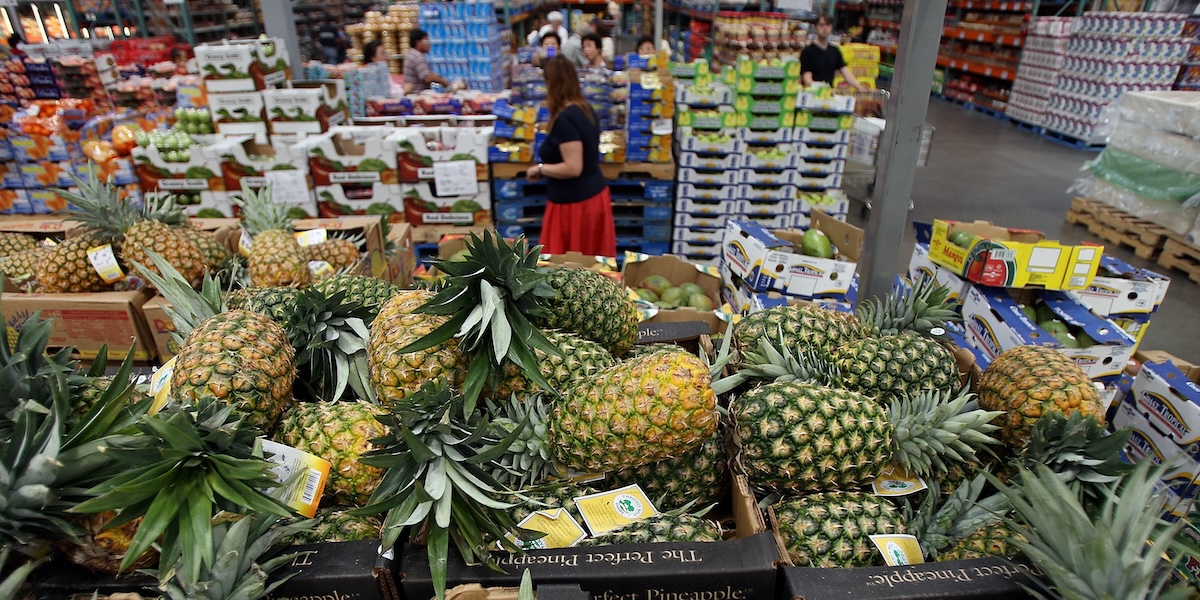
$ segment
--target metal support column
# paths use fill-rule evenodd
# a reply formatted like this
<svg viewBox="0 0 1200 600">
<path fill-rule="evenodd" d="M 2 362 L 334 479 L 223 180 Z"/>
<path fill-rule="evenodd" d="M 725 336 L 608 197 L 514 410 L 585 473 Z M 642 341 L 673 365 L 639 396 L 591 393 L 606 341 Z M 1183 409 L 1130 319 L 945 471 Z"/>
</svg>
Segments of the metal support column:
<svg viewBox="0 0 1200 600">
<path fill-rule="evenodd" d="M 947 0 L 912 0 L 905 3 L 900 28 L 893 81 L 887 110 L 888 120 L 879 142 L 877 182 L 870 215 L 865 233 L 865 248 L 860 260 L 860 302 L 866 298 L 885 295 L 891 288 L 897 266 L 897 252 L 908 224 L 908 211 L 915 175 L 922 130 L 928 106 L 939 41 L 942 34 Z"/>
<path fill-rule="evenodd" d="M 150 37 L 150 32 L 148 28 L 141 0 L 133 0 L 134 4 L 134 8 L 138 25 L 138 37 Z"/>
<path fill-rule="evenodd" d="M 663 39 L 663 4 L 664 0 L 654 0 L 654 44 L 655 52 L 657 53 L 660 47 L 661 41 Z"/>
<path fill-rule="evenodd" d="M 292 80 L 304 80 L 304 74 L 303 63 L 301 59 L 300 46 L 291 0 L 261 0 L 262 19 L 268 36 L 282 40 L 285 45 L 292 68 Z"/>
</svg>

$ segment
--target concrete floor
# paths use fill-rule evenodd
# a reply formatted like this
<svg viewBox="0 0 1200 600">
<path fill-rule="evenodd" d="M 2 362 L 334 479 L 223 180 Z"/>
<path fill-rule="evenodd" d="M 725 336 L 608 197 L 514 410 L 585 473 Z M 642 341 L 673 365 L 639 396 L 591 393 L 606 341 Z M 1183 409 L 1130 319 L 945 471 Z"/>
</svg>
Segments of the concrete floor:
<svg viewBox="0 0 1200 600">
<path fill-rule="evenodd" d="M 936 128 L 927 166 L 919 168 L 912 196 L 914 205 L 909 219 L 928 222 L 936 218 L 959 220 L 987 220 L 1000 225 L 1043 230 L 1049 238 L 1075 244 L 1083 241 L 1102 242 L 1082 227 L 1064 223 L 1071 197 L 1067 192 L 1083 164 L 1097 154 L 1068 147 L 1019 129 L 1009 123 L 940 99 L 931 99 L 926 120 Z M 1155 263 L 1137 258 L 1127 249 L 1107 244 L 1105 252 L 1138 266 L 1164 273 L 1173 279 L 1161 309 L 1153 316 L 1140 348 L 1162 350 L 1194 362 L 1200 361 L 1200 287 L 1178 272 L 1165 272 Z M 899 255 L 897 269 L 905 271 L 915 240 L 910 226 Z M 864 219 L 853 204 L 850 220 L 862 227 Z"/>
</svg>

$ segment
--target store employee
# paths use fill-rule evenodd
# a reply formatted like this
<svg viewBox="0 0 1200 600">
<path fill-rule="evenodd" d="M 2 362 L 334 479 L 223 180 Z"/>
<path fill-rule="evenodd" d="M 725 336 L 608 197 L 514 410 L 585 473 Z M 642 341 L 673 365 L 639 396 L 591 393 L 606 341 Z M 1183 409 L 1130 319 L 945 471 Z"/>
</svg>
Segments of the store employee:
<svg viewBox="0 0 1200 600">
<path fill-rule="evenodd" d="M 405 93 L 414 93 L 429 89 L 432 83 L 436 83 L 445 86 L 450 86 L 450 81 L 432 72 L 425 56 L 431 49 L 432 45 L 428 35 L 425 31 L 418 29 L 410 33 L 410 47 L 404 57 L 403 70 L 403 80 Z"/>
<path fill-rule="evenodd" d="M 802 84 L 806 87 L 811 85 L 815 82 L 823 82 L 832 85 L 835 75 L 840 73 L 847 83 L 859 91 L 864 91 L 846 64 L 839 48 L 829 42 L 833 27 L 831 17 L 822 14 L 817 21 L 815 29 L 816 37 L 801 53 Z"/>
</svg>

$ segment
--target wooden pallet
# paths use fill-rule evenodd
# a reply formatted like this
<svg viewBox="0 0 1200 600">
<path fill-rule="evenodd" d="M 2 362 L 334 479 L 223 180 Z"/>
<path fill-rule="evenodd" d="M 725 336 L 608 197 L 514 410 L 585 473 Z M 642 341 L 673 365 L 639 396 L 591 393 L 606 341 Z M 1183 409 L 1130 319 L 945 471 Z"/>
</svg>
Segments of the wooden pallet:
<svg viewBox="0 0 1200 600">
<path fill-rule="evenodd" d="M 673 181 L 675 177 L 675 163 L 602 163 L 601 169 L 607 180 L 642 178 L 649 178 L 658 180 Z M 492 163 L 492 172 L 494 180 L 517 179 L 524 178 L 528 170 L 534 164 L 524 163 Z"/>
<path fill-rule="evenodd" d="M 1173 235 L 1171 231 L 1150 221 L 1142 219 L 1116 208 L 1104 204 L 1098 201 L 1077 197 L 1072 202 L 1066 217 L 1068 223 L 1085 226 L 1090 233 L 1108 242 L 1130 248 L 1140 258 L 1151 260 L 1157 256 L 1165 244 Z"/>
<path fill-rule="evenodd" d="M 1187 274 L 1188 278 L 1195 283 L 1200 283 L 1200 248 L 1172 236 L 1166 243 L 1158 260 L 1159 265 L 1168 268 L 1177 269 Z"/>
</svg>

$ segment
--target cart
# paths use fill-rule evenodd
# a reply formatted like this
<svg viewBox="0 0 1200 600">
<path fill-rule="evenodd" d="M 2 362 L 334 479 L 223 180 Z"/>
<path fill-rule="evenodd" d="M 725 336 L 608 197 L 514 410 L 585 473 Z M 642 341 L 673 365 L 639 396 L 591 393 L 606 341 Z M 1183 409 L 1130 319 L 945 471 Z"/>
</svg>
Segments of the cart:
<svg viewBox="0 0 1200 600">
<path fill-rule="evenodd" d="M 863 203 L 862 213 L 870 210 L 878 166 L 878 147 L 885 123 L 884 117 L 890 93 L 886 90 L 869 90 L 864 92 L 855 92 L 855 123 L 850 135 L 848 156 L 843 177 L 843 188 L 849 198 Z M 926 122 L 923 126 L 917 167 L 926 166 L 935 128 Z"/>
</svg>

